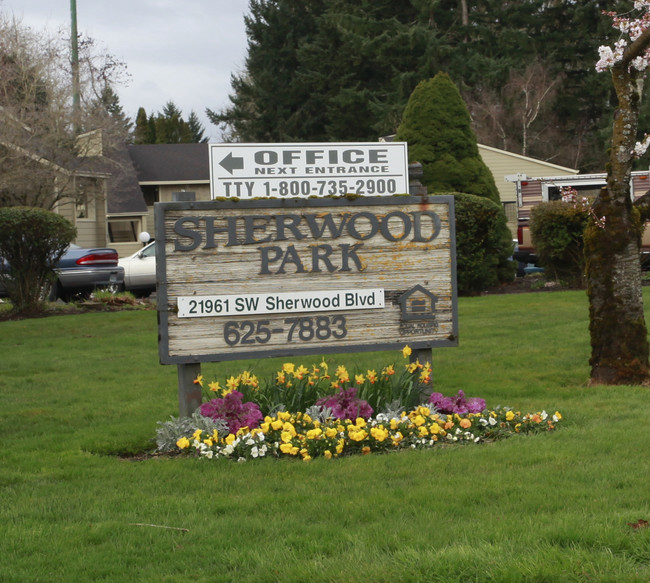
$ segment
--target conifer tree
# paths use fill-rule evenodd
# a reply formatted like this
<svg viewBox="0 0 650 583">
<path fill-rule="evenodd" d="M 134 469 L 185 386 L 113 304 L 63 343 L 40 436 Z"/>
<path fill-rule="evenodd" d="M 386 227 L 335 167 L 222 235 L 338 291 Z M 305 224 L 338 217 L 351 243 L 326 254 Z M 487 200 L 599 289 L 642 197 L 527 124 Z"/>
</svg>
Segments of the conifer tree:
<svg viewBox="0 0 650 583">
<path fill-rule="evenodd" d="M 451 78 L 445 73 L 438 73 L 434 78 L 421 82 L 412 93 L 404 112 L 402 120 L 395 139 L 408 142 L 409 157 L 411 161 L 421 163 L 423 168 L 423 183 L 431 193 L 442 192 L 461 192 L 485 197 L 495 202 L 499 202 L 499 195 L 493 176 L 479 155 L 476 138 L 472 130 L 468 110 Z"/>
</svg>

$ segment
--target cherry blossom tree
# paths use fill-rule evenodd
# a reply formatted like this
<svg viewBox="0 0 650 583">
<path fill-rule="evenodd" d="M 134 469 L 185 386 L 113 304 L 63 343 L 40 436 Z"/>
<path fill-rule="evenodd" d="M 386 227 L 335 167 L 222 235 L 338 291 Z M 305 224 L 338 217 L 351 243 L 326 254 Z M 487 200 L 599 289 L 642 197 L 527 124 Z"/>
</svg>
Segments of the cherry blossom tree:
<svg viewBox="0 0 650 583">
<path fill-rule="evenodd" d="M 650 384 L 649 346 L 643 308 L 641 280 L 640 247 L 645 221 L 650 219 L 648 194 L 635 204 L 630 195 L 631 171 L 635 158 L 643 154 L 649 143 L 648 138 L 638 142 L 638 124 L 645 77 L 650 63 L 650 0 L 634 1 L 634 11 L 624 16 L 611 12 L 605 13 L 621 36 L 612 47 L 604 46 L 599 48 L 600 58 L 596 66 L 597 71 L 611 73 L 618 104 L 614 119 L 612 141 L 607 169 L 607 182 L 594 202 L 593 211 L 600 221 L 591 221 L 585 233 L 585 250 L 590 318 L 591 352 L 591 384 Z"/>
</svg>

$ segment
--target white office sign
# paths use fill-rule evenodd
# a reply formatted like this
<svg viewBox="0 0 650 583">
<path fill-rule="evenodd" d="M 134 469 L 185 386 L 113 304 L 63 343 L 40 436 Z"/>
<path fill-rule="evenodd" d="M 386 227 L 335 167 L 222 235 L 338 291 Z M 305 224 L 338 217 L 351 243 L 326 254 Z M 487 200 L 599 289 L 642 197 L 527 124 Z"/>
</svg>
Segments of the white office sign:
<svg viewBox="0 0 650 583">
<path fill-rule="evenodd" d="M 240 199 L 339 196 L 347 194 L 366 196 L 388 196 L 409 193 L 407 144 L 403 142 L 372 142 L 368 143 L 292 143 L 270 144 L 209 144 L 211 191 L 212 198 L 236 198 Z"/>
</svg>

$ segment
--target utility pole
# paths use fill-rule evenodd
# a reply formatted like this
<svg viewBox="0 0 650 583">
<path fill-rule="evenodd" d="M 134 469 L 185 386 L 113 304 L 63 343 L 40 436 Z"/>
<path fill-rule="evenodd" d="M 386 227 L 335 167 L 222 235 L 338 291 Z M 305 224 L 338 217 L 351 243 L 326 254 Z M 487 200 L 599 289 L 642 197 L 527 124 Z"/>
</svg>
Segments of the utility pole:
<svg viewBox="0 0 650 583">
<path fill-rule="evenodd" d="M 80 118 L 80 91 L 79 68 L 78 41 L 76 0 L 70 0 L 71 20 L 71 58 L 73 93 L 73 118 L 75 133 L 80 133 L 81 129 Z"/>
</svg>

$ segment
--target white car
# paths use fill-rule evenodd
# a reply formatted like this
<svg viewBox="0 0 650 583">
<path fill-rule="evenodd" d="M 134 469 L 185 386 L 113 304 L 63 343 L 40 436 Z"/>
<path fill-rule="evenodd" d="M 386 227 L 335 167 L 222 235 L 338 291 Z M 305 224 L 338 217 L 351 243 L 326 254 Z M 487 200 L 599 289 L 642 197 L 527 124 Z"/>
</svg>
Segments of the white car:
<svg viewBox="0 0 650 583">
<path fill-rule="evenodd" d="M 130 292 L 139 297 L 146 297 L 156 290 L 156 258 L 155 260 L 156 247 L 155 240 L 139 251 L 128 257 L 119 260 L 119 266 L 124 267 L 124 284 L 123 289 Z"/>
</svg>

